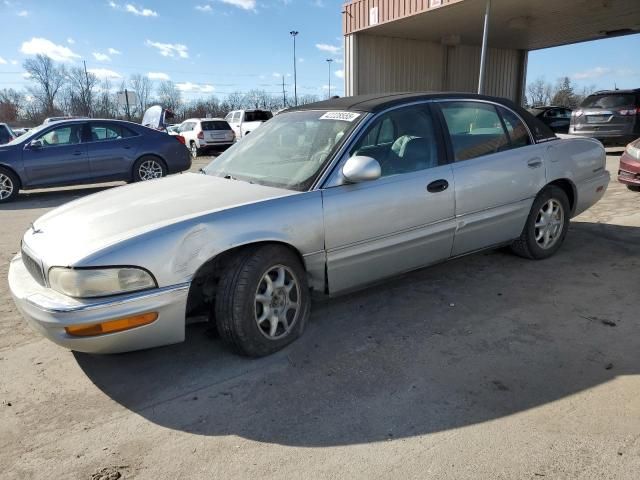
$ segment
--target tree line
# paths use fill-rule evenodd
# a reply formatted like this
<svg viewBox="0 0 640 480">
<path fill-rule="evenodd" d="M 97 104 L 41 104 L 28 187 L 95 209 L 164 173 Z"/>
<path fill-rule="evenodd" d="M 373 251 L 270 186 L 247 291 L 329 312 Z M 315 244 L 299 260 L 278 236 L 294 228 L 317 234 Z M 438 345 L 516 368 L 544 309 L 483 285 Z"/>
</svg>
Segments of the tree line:
<svg viewBox="0 0 640 480">
<path fill-rule="evenodd" d="M 569 77 L 562 77 L 554 84 L 547 82 L 541 77 L 528 84 L 526 88 L 527 106 L 531 107 L 536 106 L 552 105 L 561 106 L 574 109 L 580 105 L 587 96 L 595 91 L 595 85 L 583 87 L 581 91 L 577 92 Z"/>
<path fill-rule="evenodd" d="M 274 95 L 259 89 L 253 89 L 247 92 L 234 92 L 220 99 L 214 95 L 187 101 L 175 83 L 170 80 L 156 82 L 141 74 L 134 74 L 116 84 L 108 79 L 101 80 L 94 74 L 79 66 L 69 67 L 55 62 L 48 56 L 38 55 L 25 61 L 23 67 L 31 84 L 22 91 L 9 88 L 0 89 L 0 121 L 16 126 L 36 126 L 48 117 L 65 115 L 123 119 L 127 118 L 126 106 L 118 104 L 117 91 L 134 91 L 138 100 L 128 109 L 132 121 L 140 121 L 147 107 L 158 104 L 173 111 L 176 115 L 176 121 L 194 117 L 224 117 L 230 110 L 256 108 L 275 111 L 292 105 L 289 99 L 284 100 L 282 95 Z M 316 95 L 303 95 L 298 97 L 298 104 L 320 101 L 320 97 Z"/>
</svg>

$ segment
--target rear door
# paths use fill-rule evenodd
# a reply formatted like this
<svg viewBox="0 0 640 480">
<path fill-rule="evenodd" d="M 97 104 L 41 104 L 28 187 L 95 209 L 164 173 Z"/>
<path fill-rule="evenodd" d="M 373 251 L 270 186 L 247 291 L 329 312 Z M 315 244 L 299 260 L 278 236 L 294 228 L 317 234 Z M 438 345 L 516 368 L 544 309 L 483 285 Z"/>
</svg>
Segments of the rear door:
<svg viewBox="0 0 640 480">
<path fill-rule="evenodd" d="M 512 240 L 520 235 L 534 198 L 546 182 L 544 161 L 546 146 L 533 144 L 527 127 L 515 113 L 501 106 L 486 102 L 456 100 L 439 102 L 446 131 L 449 135 L 453 159 L 453 175 L 455 179 L 456 231 L 452 254 L 458 255 Z"/>
<path fill-rule="evenodd" d="M 131 129 L 116 123 L 106 122 L 93 122 L 89 122 L 89 129 L 87 141 L 90 167 L 92 176 L 97 180 L 118 179 L 128 179 L 131 174 L 131 170 L 137 154 L 139 139 L 139 135 Z"/>
<path fill-rule="evenodd" d="M 91 176 L 87 151 L 87 144 L 82 142 L 82 131 L 87 126 L 87 122 L 66 123 L 52 127 L 32 140 L 41 142 L 38 146 L 25 146 L 23 153 L 23 162 L 29 186 L 49 186 L 76 183 L 89 180 Z"/>
</svg>

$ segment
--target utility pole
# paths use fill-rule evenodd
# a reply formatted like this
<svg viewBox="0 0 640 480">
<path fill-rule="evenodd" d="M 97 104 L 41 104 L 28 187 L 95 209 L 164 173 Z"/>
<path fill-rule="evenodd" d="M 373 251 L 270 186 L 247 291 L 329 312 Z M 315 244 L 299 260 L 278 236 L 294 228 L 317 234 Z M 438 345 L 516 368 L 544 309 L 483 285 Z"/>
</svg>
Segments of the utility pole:
<svg viewBox="0 0 640 480">
<path fill-rule="evenodd" d="M 129 100 L 128 95 L 128 91 L 125 87 L 124 94 L 125 92 L 126 110 L 127 118 L 130 122 L 131 121 L 130 110 Z"/>
<path fill-rule="evenodd" d="M 86 61 L 83 60 L 84 69 L 86 85 L 85 93 L 86 111 L 86 115 L 90 117 L 90 104 L 91 98 L 90 100 L 89 84 L 89 80 L 86 65 Z"/>
<path fill-rule="evenodd" d="M 282 79 L 282 85 L 283 103 L 283 108 L 286 108 L 286 101 L 285 82 L 285 78 L 283 74 Z"/>
<path fill-rule="evenodd" d="M 326 59 L 327 64 L 328 62 L 329 70 L 329 74 L 328 93 L 328 98 L 331 98 L 331 64 L 333 60 L 334 59 Z"/>
<path fill-rule="evenodd" d="M 483 33 L 481 50 L 480 67 L 478 86 L 478 94 L 483 94 L 484 90 L 486 69 L 487 41 L 488 37 L 489 21 L 491 5 L 491 0 L 486 0 L 486 5 L 484 18 Z"/>
<path fill-rule="evenodd" d="M 296 61 L 296 37 L 299 33 L 300 32 L 293 30 L 295 31 L 290 31 L 290 34 L 293 38 L 293 53 L 294 81 L 294 96 L 295 106 L 299 105 L 298 104 L 297 93 L 297 84 Z"/>
</svg>

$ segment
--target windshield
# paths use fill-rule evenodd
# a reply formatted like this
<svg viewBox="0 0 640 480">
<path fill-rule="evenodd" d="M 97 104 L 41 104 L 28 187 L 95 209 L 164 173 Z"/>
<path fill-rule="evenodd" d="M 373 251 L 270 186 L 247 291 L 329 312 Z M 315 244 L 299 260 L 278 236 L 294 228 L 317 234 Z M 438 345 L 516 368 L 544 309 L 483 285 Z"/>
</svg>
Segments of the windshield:
<svg viewBox="0 0 640 480">
<path fill-rule="evenodd" d="M 244 122 L 267 121 L 273 117 L 272 113 L 268 111 L 245 111 Z"/>
<path fill-rule="evenodd" d="M 602 95 L 593 95 L 586 98 L 581 105 L 582 108 L 615 108 L 635 105 L 634 104 L 634 96 L 627 94 L 606 94 Z"/>
<path fill-rule="evenodd" d="M 12 141 L 6 145 L 15 145 L 21 143 L 27 139 L 32 137 L 39 132 L 46 128 L 52 126 L 49 124 L 43 124 L 29 130 L 22 135 L 19 136 Z"/>
<path fill-rule="evenodd" d="M 285 113 L 277 116 L 244 138 L 216 159 L 203 170 L 206 174 L 288 189 L 304 191 L 309 189 L 325 165 L 363 116 L 358 113 L 350 112 L 302 111 Z"/>
<path fill-rule="evenodd" d="M 223 120 L 216 120 L 212 121 L 202 121 L 201 126 L 202 130 L 206 131 L 215 130 L 231 130 L 231 128 L 227 122 Z"/>
</svg>

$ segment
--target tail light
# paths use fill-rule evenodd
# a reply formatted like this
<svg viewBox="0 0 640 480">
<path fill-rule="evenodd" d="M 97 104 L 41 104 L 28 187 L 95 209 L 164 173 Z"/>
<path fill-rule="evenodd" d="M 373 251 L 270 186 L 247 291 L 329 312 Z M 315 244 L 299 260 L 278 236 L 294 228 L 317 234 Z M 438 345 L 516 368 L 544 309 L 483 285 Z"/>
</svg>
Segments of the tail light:
<svg viewBox="0 0 640 480">
<path fill-rule="evenodd" d="M 197 136 L 198 139 L 203 140 L 204 138 L 204 132 L 202 131 L 200 131 Z"/>
<path fill-rule="evenodd" d="M 174 135 L 173 137 L 179 142 L 184 145 L 186 145 L 186 142 L 184 137 L 180 135 Z"/>
<path fill-rule="evenodd" d="M 631 108 L 633 109 L 627 109 L 619 110 L 619 114 L 624 116 L 629 115 L 633 115 L 640 114 L 640 109 L 636 108 Z"/>
</svg>

